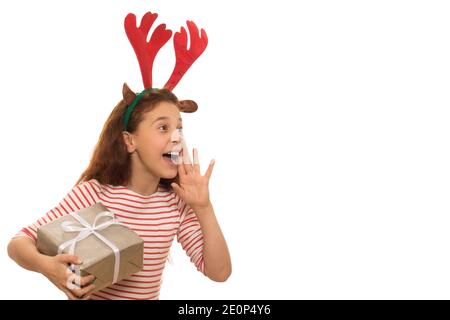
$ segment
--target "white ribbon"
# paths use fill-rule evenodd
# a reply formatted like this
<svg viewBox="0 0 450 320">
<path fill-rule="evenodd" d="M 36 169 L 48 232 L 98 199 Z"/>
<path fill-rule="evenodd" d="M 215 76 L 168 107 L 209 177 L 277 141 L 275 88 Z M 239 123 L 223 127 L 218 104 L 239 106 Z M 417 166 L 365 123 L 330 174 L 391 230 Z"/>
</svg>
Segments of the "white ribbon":
<svg viewBox="0 0 450 320">
<path fill-rule="evenodd" d="M 79 215 L 74 212 L 69 214 L 79 222 L 79 224 L 74 221 L 65 221 L 60 225 L 65 232 L 79 232 L 76 237 L 61 244 L 58 248 L 58 254 L 62 253 L 64 249 L 70 246 L 68 253 L 74 255 L 76 243 L 88 237 L 88 236 L 92 234 L 94 235 L 106 244 L 113 250 L 115 257 L 113 283 L 116 283 L 118 280 L 120 264 L 120 251 L 114 244 L 97 232 L 106 228 L 112 225 L 120 225 L 125 226 L 125 225 L 117 221 L 113 213 L 108 211 L 105 211 L 98 213 L 92 226 Z M 97 220 L 103 217 L 109 217 L 112 219 L 97 226 Z M 83 226 L 79 226 L 80 223 Z M 73 268 L 73 263 L 71 267 Z"/>
</svg>

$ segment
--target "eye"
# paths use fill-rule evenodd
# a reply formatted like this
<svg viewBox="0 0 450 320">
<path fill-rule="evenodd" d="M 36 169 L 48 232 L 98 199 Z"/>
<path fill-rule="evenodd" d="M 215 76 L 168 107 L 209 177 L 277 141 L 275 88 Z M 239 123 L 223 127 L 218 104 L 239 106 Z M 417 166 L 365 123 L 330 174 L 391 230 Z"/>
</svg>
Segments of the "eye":
<svg viewBox="0 0 450 320">
<path fill-rule="evenodd" d="M 160 125 L 158 129 L 162 130 L 163 131 L 167 131 L 167 125 L 161 125 L 161 127 Z"/>
</svg>

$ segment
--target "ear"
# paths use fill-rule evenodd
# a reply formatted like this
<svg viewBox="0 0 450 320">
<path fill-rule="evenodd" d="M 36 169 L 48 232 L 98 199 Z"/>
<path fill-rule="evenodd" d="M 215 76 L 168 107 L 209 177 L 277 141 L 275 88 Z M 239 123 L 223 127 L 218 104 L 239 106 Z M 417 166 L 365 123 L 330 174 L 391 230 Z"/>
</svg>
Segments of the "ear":
<svg viewBox="0 0 450 320">
<path fill-rule="evenodd" d="M 134 152 L 136 149 L 132 134 L 128 132 L 124 131 L 122 133 L 122 137 L 124 141 L 128 153 L 134 153 Z"/>
<path fill-rule="evenodd" d="M 198 107 L 197 103 L 195 101 L 191 100 L 180 100 L 178 104 L 179 108 L 181 112 L 190 113 L 197 111 Z"/>
<path fill-rule="evenodd" d="M 124 83 L 123 86 L 122 95 L 123 93 L 123 101 L 124 101 L 126 105 L 130 105 L 136 97 L 136 94 L 130 89 L 126 83 Z"/>
</svg>

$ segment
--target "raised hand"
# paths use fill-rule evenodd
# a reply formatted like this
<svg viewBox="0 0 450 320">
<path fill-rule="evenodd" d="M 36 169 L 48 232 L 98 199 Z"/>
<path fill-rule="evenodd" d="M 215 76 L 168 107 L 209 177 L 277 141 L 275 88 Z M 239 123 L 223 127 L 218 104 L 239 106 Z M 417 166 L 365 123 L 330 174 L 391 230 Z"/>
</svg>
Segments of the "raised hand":
<svg viewBox="0 0 450 320">
<path fill-rule="evenodd" d="M 183 148 L 182 153 L 183 161 L 179 161 L 178 168 L 179 180 L 180 186 L 176 183 L 172 183 L 171 186 L 180 197 L 196 212 L 206 209 L 211 206 L 209 194 L 209 182 L 214 166 L 215 160 L 211 161 L 207 170 L 204 175 L 201 175 L 199 160 L 198 155 L 198 151 L 195 147 L 193 150 L 193 155 L 194 163 L 191 162 L 186 148 Z"/>
</svg>

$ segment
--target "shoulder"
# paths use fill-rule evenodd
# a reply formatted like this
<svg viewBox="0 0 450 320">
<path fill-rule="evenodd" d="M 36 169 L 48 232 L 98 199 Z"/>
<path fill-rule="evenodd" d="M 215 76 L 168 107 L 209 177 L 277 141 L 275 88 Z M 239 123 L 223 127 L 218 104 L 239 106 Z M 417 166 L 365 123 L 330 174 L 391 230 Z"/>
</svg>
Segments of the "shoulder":
<svg viewBox="0 0 450 320">
<path fill-rule="evenodd" d="M 85 192 L 98 194 L 102 192 L 103 186 L 103 185 L 99 183 L 96 179 L 90 179 L 92 180 L 84 181 L 75 186 L 74 189 L 81 191 L 85 191 Z"/>
</svg>

